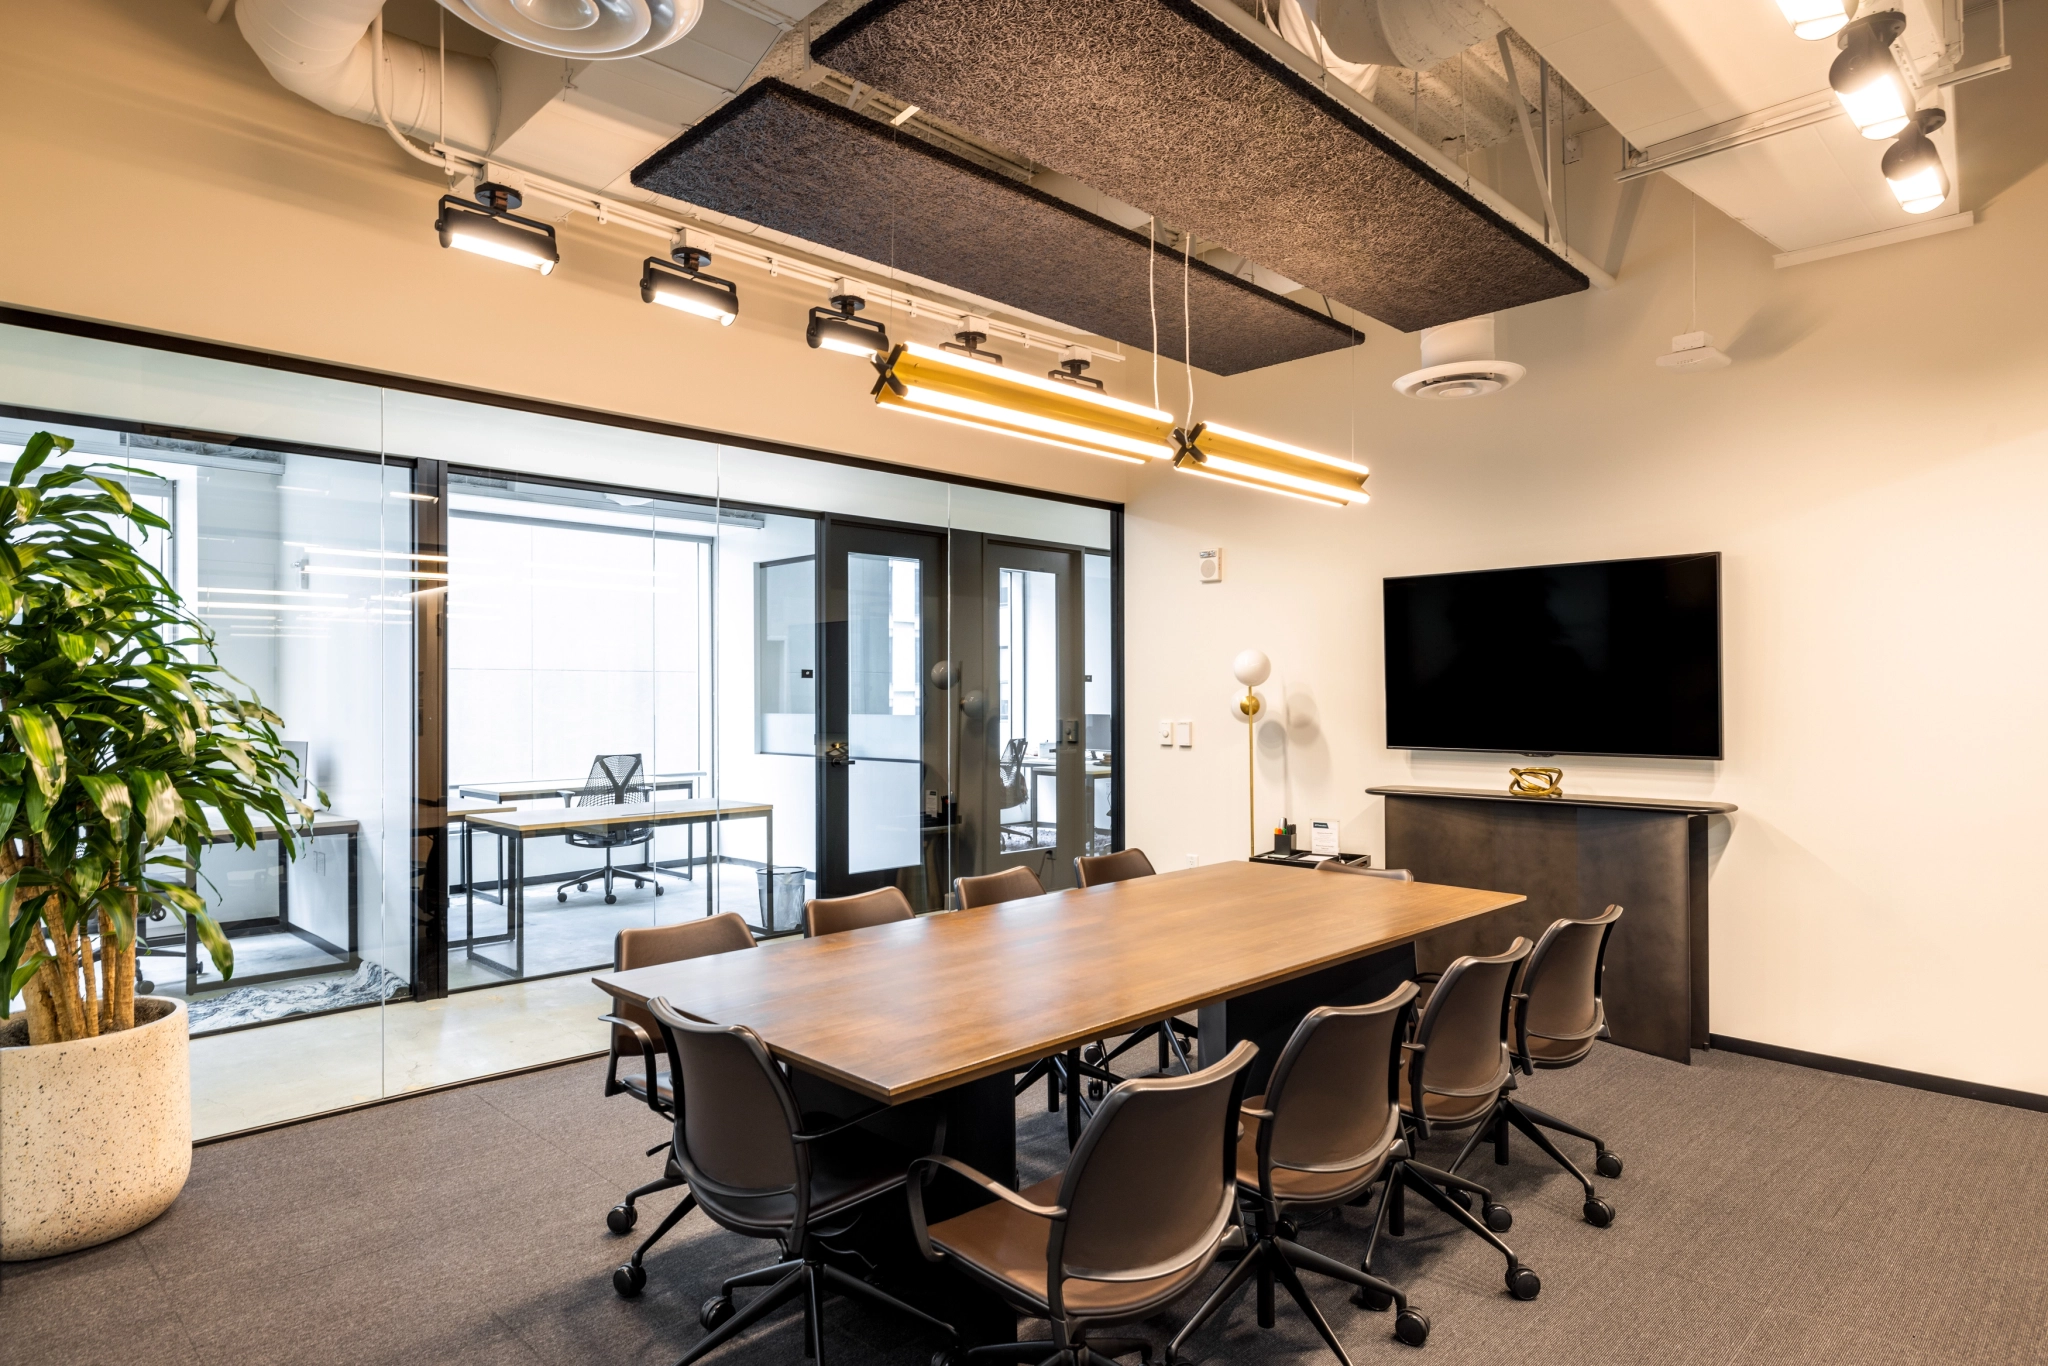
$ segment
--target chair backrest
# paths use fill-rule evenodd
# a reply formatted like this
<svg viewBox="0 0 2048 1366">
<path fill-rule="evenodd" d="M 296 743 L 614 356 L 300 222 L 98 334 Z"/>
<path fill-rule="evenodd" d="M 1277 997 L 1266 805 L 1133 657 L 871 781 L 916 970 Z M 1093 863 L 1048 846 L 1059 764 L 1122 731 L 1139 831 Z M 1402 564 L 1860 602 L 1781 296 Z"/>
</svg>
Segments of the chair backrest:
<svg viewBox="0 0 2048 1366">
<path fill-rule="evenodd" d="M 1260 1135 L 1260 1176 L 1265 1195 L 1271 1197 L 1273 1167 L 1325 1176 L 1334 1199 L 1344 1199 L 1374 1179 L 1399 1135 L 1399 1058 L 1419 988 L 1409 981 L 1379 1001 L 1354 1007 L 1316 1007 L 1298 1025 L 1271 1071 L 1263 1104 L 1274 1117 L 1263 1123 Z"/>
<path fill-rule="evenodd" d="M 956 899 L 961 910 L 1042 895 L 1044 890 L 1036 875 L 1020 864 L 988 875 L 966 876 L 956 879 Z"/>
<path fill-rule="evenodd" d="M 1107 854 L 1094 856 L 1080 856 L 1075 859 L 1076 883 L 1084 888 L 1154 875 L 1155 869 L 1141 849 L 1127 849 Z"/>
<path fill-rule="evenodd" d="M 908 900 L 898 888 L 890 886 L 847 897 L 807 900 L 804 911 L 804 933 L 807 938 L 915 918 Z"/>
<path fill-rule="evenodd" d="M 676 1082 L 674 1155 L 701 1206 L 720 1224 L 747 1231 L 802 1224 L 808 1208 L 809 1161 L 795 1136 L 801 1132 L 800 1114 L 785 1077 L 758 1037 L 746 1027 L 712 1025 L 684 1018 L 664 998 L 655 998 L 648 1007 L 664 1028 Z M 761 1207 L 777 1196 L 794 1198 L 793 1210 L 777 1201 L 772 1212 Z"/>
<path fill-rule="evenodd" d="M 1131 1280 L 1165 1276 L 1212 1255 L 1234 1213 L 1238 1115 L 1248 1066 L 1258 1050 L 1246 1040 L 1215 1064 L 1189 1075 L 1133 1079 L 1111 1090 L 1084 1131 L 1066 1167 L 1058 1202 L 1068 1210 L 1048 1243 L 1048 1286 L 1056 1315 L 1064 1279 Z"/>
<path fill-rule="evenodd" d="M 615 937 L 613 970 L 621 971 L 755 947 L 757 943 L 742 916 L 729 912 L 705 918 L 670 925 L 620 930 Z M 616 1000 L 612 1012 L 639 1025 L 652 1036 L 658 1036 L 658 1027 L 646 1009 Z M 615 1046 L 630 1050 L 632 1046 L 623 1030 L 613 1029 Z"/>
<path fill-rule="evenodd" d="M 1611 933 L 1624 908 L 1611 903 L 1600 916 L 1582 920 L 1559 919 L 1545 930 L 1521 971 L 1513 1045 L 1524 1065 L 1565 1066 L 1584 1058 L 1605 1026 L 1604 1007 L 1601 997 L 1604 956 Z M 1529 1039 L 1533 1037 L 1550 1046 L 1539 1047 L 1532 1065 Z"/>
<path fill-rule="evenodd" d="M 1443 973 L 1416 1029 L 1415 1043 L 1423 1046 L 1422 1081 L 1425 1090 L 1447 1096 L 1476 1096 L 1500 1089 L 1509 1080 L 1508 1007 L 1517 970 L 1530 953 L 1530 941 L 1518 936 L 1504 953 L 1488 957 L 1466 956 L 1456 959 Z"/>
<path fill-rule="evenodd" d="M 1318 865 L 1318 871 L 1355 875 L 1407 882 L 1415 881 L 1412 871 L 1405 869 L 1382 869 L 1339 862 L 1334 859 L 1327 859 Z"/>
<path fill-rule="evenodd" d="M 1028 741 L 1021 737 L 1014 737 L 1005 742 L 998 761 L 998 779 L 1001 785 L 1000 805 L 1004 810 L 1025 804 L 1029 796 L 1026 777 L 1021 764 L 1028 748 Z"/>
<path fill-rule="evenodd" d="M 598 755 L 594 760 L 585 784 L 576 799 L 576 806 L 626 805 L 636 802 L 641 784 L 642 756 L 638 754 Z"/>
</svg>

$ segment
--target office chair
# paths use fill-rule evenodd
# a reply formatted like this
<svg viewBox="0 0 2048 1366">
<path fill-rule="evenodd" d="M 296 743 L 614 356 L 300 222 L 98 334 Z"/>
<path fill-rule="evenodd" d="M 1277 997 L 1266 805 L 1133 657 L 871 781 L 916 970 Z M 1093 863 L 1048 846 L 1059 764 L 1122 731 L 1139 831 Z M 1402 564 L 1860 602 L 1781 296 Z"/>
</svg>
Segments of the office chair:
<svg viewBox="0 0 2048 1366">
<path fill-rule="evenodd" d="M 600 1018 L 612 1026 L 604 1096 L 630 1092 L 671 1125 L 674 1117 L 671 1075 L 665 1053 L 658 1054 L 652 1037 L 660 1031 L 653 1017 L 640 1007 L 617 1000 L 612 1013 Z M 730 912 L 674 925 L 619 931 L 615 938 L 614 971 L 620 971 L 752 948 L 757 944 L 742 917 Z M 624 1298 L 636 1297 L 645 1286 L 644 1258 L 649 1250 L 697 1204 L 689 1192 L 613 1274 L 614 1290 Z M 614 1234 L 630 1233 L 637 1221 L 637 1199 L 686 1183 L 670 1141 L 650 1150 L 649 1154 L 666 1153 L 662 1177 L 635 1189 L 607 1214 L 607 1225 Z M 618 1063 L 630 1052 L 638 1052 L 645 1068 L 639 1077 L 618 1078 Z"/>
<path fill-rule="evenodd" d="M 622 825 L 601 825 L 565 831 L 564 839 L 572 847 L 603 851 L 605 862 L 601 868 L 584 871 L 560 883 L 556 890 L 558 902 L 566 902 L 570 885 L 587 893 L 589 881 L 602 878 L 605 904 L 615 904 L 614 872 L 630 877 L 636 890 L 652 880 L 657 897 L 664 892 L 655 874 L 652 825 L 644 822 Z M 596 756 L 583 788 L 576 795 L 574 805 L 579 808 L 627 805 L 640 801 L 647 790 L 642 780 L 642 758 L 638 754 Z M 613 868 L 613 850 L 646 845 L 646 880 L 629 870 Z"/>
<path fill-rule="evenodd" d="M 1596 1040 L 1608 1034 L 1601 991 L 1606 944 L 1624 908 L 1610 904 L 1600 916 L 1585 920 L 1560 919 L 1549 925 L 1524 965 L 1515 995 L 1511 1032 L 1514 1064 L 1531 1077 L 1535 1068 L 1557 1069 L 1573 1066 L 1589 1055 Z M 1548 1128 L 1594 1144 L 1596 1169 L 1603 1178 L 1619 1178 L 1624 1163 L 1600 1138 L 1515 1099 L 1510 1091 L 1502 1091 L 1489 1122 L 1475 1129 L 1449 1170 L 1455 1171 L 1486 1137 L 1494 1140 L 1496 1164 L 1505 1165 L 1509 1159 L 1508 1127 L 1519 1130 L 1582 1185 L 1585 1195 L 1583 1217 L 1595 1227 L 1608 1227 L 1615 1217 L 1614 1205 L 1599 1197 L 1591 1180 L 1541 1131 Z"/>
<path fill-rule="evenodd" d="M 956 898 L 959 909 L 963 910 L 1043 895 L 1044 889 L 1037 876 L 1026 867 L 1014 866 L 997 872 L 978 876 L 962 876 L 955 880 Z"/>
<path fill-rule="evenodd" d="M 677 1364 L 689 1366 L 794 1297 L 803 1297 L 807 1357 L 824 1361 L 823 1310 L 827 1289 L 880 1302 L 955 1337 L 950 1326 L 824 1261 L 824 1240 L 844 1231 L 868 1203 L 903 1188 L 914 1154 L 855 1126 L 888 1106 L 875 1106 L 852 1118 L 801 1115 L 788 1079 L 757 1036 L 743 1025 L 707 1025 L 688 1019 L 659 997 L 648 1004 L 664 1035 L 673 1075 L 679 1077 L 674 1118 L 674 1156 L 707 1216 L 730 1232 L 778 1243 L 786 1259 L 727 1279 L 699 1311 L 707 1334 Z M 743 1309 L 734 1309 L 735 1289 L 769 1287 Z"/>
<path fill-rule="evenodd" d="M 1416 879 L 1409 869 L 1377 869 L 1364 866 L 1341 863 L 1333 859 L 1328 859 L 1317 865 L 1317 871 L 1363 876 L 1413 883 Z"/>
<path fill-rule="evenodd" d="M 1193 1071 L 1184 1046 L 1197 1040 L 1198 1030 L 1178 1018 L 1170 1017 L 1166 1021 L 1139 1029 L 1126 1038 L 1112 1051 L 1086 1060 L 1104 1067 L 1148 1038 L 1156 1039 L 1158 1047 L 1158 1068 L 1163 1071 L 1169 1064 L 1169 1049 L 1185 1071 Z M 1155 869 L 1141 849 L 1127 849 L 1103 855 L 1076 857 L 1074 861 L 1077 886 L 1087 888 L 1154 875 Z"/>
<path fill-rule="evenodd" d="M 838 898 L 811 899 L 805 903 L 803 923 L 804 935 L 808 938 L 915 918 L 914 913 L 902 891 L 892 885 L 864 893 Z"/>
<path fill-rule="evenodd" d="M 1034 821 L 1004 823 L 1000 821 L 1000 812 L 1027 805 L 1030 799 L 1029 777 L 1023 763 L 1029 748 L 1029 742 L 1020 736 L 1006 740 L 998 759 L 998 780 L 1000 784 L 998 803 L 999 842 L 1003 853 L 1036 847 L 1039 841 L 1038 823 Z"/>
<path fill-rule="evenodd" d="M 1043 1366 L 1110 1366 L 1109 1357 L 1151 1350 L 1141 1338 L 1093 1338 L 1094 1329 L 1145 1318 L 1178 1300 L 1202 1279 L 1234 1222 L 1237 1114 L 1254 1045 L 1246 1041 L 1213 1066 L 1191 1075 L 1130 1080 L 1110 1094 L 1088 1126 L 1063 1173 L 1016 1192 L 954 1158 L 935 1155 L 915 1160 L 907 1189 L 913 1230 L 921 1251 L 930 1261 L 949 1261 L 1027 1316 L 1049 1321 L 1051 1340 L 995 1344 L 946 1355 L 949 1362 L 1001 1359 L 1043 1362 Z M 996 1199 L 961 1216 L 927 1225 L 922 1187 L 941 1170 L 969 1180 Z"/>
<path fill-rule="evenodd" d="M 1507 1261 L 1506 1286 L 1517 1299 L 1532 1300 L 1540 1293 L 1541 1281 L 1497 1235 L 1512 1227 L 1512 1213 L 1484 1185 L 1414 1159 L 1417 1142 L 1440 1129 L 1458 1131 L 1489 1122 L 1501 1092 L 1514 1084 L 1507 1043 L 1509 1008 L 1517 970 L 1530 952 L 1529 940 L 1517 937 L 1506 952 L 1492 957 L 1465 956 L 1454 961 L 1440 977 L 1410 1041 L 1403 1045 L 1400 1110 L 1409 1155 L 1393 1162 L 1377 1210 L 1361 1269 L 1368 1271 L 1383 1226 L 1392 1237 L 1405 1233 L 1405 1192 L 1411 1188 L 1499 1251 Z M 1379 1292 L 1362 1288 L 1357 1297 L 1370 1308 L 1384 1308 L 1388 1302 Z M 1467 1205 L 1474 1194 L 1482 1201 L 1481 1216 L 1475 1217 Z"/>
<path fill-rule="evenodd" d="M 1245 1099 L 1236 1154 L 1236 1178 L 1241 1202 L 1249 1206 L 1254 1226 L 1249 1251 L 1170 1342 L 1165 1359 L 1175 1362 L 1182 1344 L 1256 1276 L 1258 1322 L 1263 1329 L 1273 1327 L 1275 1282 L 1283 1285 L 1340 1361 L 1350 1366 L 1349 1357 L 1302 1284 L 1297 1271 L 1308 1270 L 1343 1281 L 1399 1305 L 1393 1328 L 1397 1339 L 1418 1348 L 1427 1340 L 1430 1324 L 1391 1283 L 1306 1248 L 1294 1241 L 1294 1216 L 1318 1214 L 1352 1202 L 1383 1176 L 1391 1162 L 1406 1155 L 1399 1113 L 1399 1062 L 1419 989 L 1408 982 L 1378 1002 L 1349 1008 L 1317 1007 L 1302 1020 L 1275 1064 L 1265 1094 Z"/>
</svg>

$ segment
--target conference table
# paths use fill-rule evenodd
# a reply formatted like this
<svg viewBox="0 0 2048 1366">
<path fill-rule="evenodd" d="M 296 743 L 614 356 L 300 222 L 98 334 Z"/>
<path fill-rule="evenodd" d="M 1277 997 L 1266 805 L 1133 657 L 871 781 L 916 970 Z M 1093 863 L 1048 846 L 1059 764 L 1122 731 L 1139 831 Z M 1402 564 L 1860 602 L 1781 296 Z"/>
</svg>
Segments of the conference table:
<svg viewBox="0 0 2048 1366">
<path fill-rule="evenodd" d="M 1365 1004 L 1414 976 L 1416 937 L 1523 902 L 1518 894 L 1230 862 L 861 929 L 764 949 L 595 975 L 592 981 L 616 999 L 641 1005 L 658 997 L 689 1019 L 748 1026 L 805 1084 L 803 1106 L 850 1116 L 879 1102 L 947 1122 L 946 1151 L 1012 1187 L 1017 1184 L 1013 1074 L 1038 1059 L 1192 1010 L 1198 1011 L 1200 1058 L 1217 1059 L 1244 1038 L 1259 1045 L 1247 1091 L 1257 1092 L 1295 1025 L 1316 1004 Z M 956 1195 L 957 1207 L 932 1210 L 934 1220 L 988 1199 L 975 1192 Z M 1069 1089 L 1070 1135 L 1080 1117 Z M 964 1292 L 956 1283 L 944 1295 L 957 1303 Z"/>
</svg>

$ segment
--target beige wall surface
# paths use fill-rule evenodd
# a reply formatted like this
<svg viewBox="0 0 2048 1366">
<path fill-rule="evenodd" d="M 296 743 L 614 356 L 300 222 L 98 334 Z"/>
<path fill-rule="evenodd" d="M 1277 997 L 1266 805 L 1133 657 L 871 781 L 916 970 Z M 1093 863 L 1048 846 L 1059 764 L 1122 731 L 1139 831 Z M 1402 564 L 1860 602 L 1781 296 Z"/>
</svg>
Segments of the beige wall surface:
<svg viewBox="0 0 2048 1366">
<path fill-rule="evenodd" d="M 1736 361 L 1725 371 L 1675 376 L 1651 363 L 1690 322 L 1692 201 L 1675 184 L 1652 182 L 1623 234 L 1612 135 L 1590 134 L 1569 195 L 1575 245 L 1621 266 L 1619 287 L 1518 310 L 1499 319 L 1500 354 L 1529 365 L 1529 378 L 1498 398 L 1436 407 L 1398 399 L 1387 382 L 1416 364 L 1415 340 L 1374 325 L 1365 348 L 1227 380 L 1197 377 L 1198 411 L 1300 443 L 1356 453 L 1374 468 L 1372 505 L 1338 512 L 877 414 L 850 362 L 802 347 L 806 291 L 741 270 L 742 319 L 723 333 L 639 304 L 634 286 L 645 240 L 576 220 L 563 230 L 564 267 L 546 280 L 437 248 L 430 226 L 439 184 L 373 130 L 328 116 L 274 87 L 230 25 L 206 26 L 197 0 L 85 0 L 65 7 L 4 7 L 0 166 L 17 195 L 0 267 L 0 300 L 13 304 L 1126 502 L 1130 837 L 1164 867 L 1245 854 L 1245 736 L 1232 708 L 1231 656 L 1251 645 L 1273 656 L 1272 717 L 1258 730 L 1257 820 L 1340 818 L 1349 848 L 1382 851 L 1375 783 L 1502 784 L 1511 755 L 1414 755 L 1384 748 L 1378 599 L 1383 575 L 1708 549 L 1723 553 L 1728 759 L 1718 763 L 1564 759 L 1576 791 L 1714 798 L 1742 808 L 1713 832 L 1712 1029 L 1725 1035 L 2047 1093 L 2033 1005 L 2048 938 L 2032 843 L 2047 821 L 2044 596 L 2048 596 L 2048 386 L 2043 386 L 2048 180 L 2033 146 L 1995 159 L 1996 192 L 1962 187 L 1981 224 L 1949 235 L 1776 272 L 1765 244 L 1708 208 L 1698 209 L 1698 320 Z M 1194 720 L 1195 747 L 1163 750 L 1151 740 L 1158 718 Z M 1149 392 L 1149 369 L 1136 360 L 1110 370 L 1115 390 Z M 1226 581 L 1198 584 L 1194 551 L 1221 546 Z M 1178 408 L 1182 372 L 1167 365 L 1162 388 Z M 2039 5 L 2014 4 L 2016 39 Z"/>
</svg>

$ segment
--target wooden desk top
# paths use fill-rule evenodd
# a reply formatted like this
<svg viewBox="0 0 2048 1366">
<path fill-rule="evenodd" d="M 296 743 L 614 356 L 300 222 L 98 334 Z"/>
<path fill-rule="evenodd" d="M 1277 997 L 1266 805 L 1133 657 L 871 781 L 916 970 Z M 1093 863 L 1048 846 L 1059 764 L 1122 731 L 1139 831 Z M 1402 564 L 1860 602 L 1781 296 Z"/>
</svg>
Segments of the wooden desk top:
<svg viewBox="0 0 2048 1366">
<path fill-rule="evenodd" d="M 360 833 L 360 823 L 353 819 L 337 817 L 319 817 L 311 824 L 310 831 L 304 826 L 295 827 L 294 834 L 302 838 L 309 834 L 314 837 Z M 257 840 L 277 839 L 277 831 L 266 818 L 252 815 L 251 820 Z M 235 837 L 232 831 L 222 826 L 215 825 L 210 828 L 210 843 L 230 843 Z"/>
<path fill-rule="evenodd" d="M 494 830 L 521 837 L 558 833 L 564 830 L 637 823 L 664 825 L 713 820 L 773 815 L 773 803 L 707 799 L 673 803 L 551 808 L 487 814 L 471 813 L 465 819 L 477 829 Z"/>
<path fill-rule="evenodd" d="M 582 792 L 586 784 L 584 780 L 571 779 L 557 782 L 529 780 L 499 784 L 468 784 L 456 788 L 458 795 L 498 803 L 561 797 Z M 636 788 L 666 790 L 692 785 L 706 776 L 702 771 L 649 775 L 634 784 Z"/>
<path fill-rule="evenodd" d="M 786 1061 L 878 1100 L 897 1103 L 1012 1069 L 1050 1053 L 1412 940 L 1422 933 L 1524 901 L 1522 895 L 1362 877 L 1310 876 L 1282 868 L 1231 862 L 836 934 L 777 947 L 597 975 L 592 980 L 616 997 L 639 1003 L 661 996 L 692 1019 L 748 1025 Z"/>
</svg>

